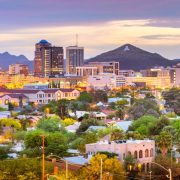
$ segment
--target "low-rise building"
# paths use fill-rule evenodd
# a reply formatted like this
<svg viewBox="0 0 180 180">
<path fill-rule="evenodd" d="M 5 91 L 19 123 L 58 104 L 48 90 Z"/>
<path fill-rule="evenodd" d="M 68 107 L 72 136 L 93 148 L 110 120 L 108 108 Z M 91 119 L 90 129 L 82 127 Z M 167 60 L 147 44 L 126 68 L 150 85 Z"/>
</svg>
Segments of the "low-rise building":
<svg viewBox="0 0 180 180">
<path fill-rule="evenodd" d="M 112 89 L 123 86 L 125 83 L 125 78 L 124 76 L 120 76 L 115 74 L 98 74 L 100 75 L 89 76 L 87 82 L 88 84 L 88 88 L 99 89 L 104 90 L 106 88 Z"/>
<path fill-rule="evenodd" d="M 150 165 L 150 164 L 155 158 L 155 141 L 153 140 L 119 140 L 115 141 L 100 141 L 96 143 L 88 144 L 86 144 L 86 153 L 89 155 L 93 155 L 99 152 L 103 152 L 105 151 L 117 154 L 120 161 L 123 162 L 124 162 L 125 157 L 126 157 L 129 155 L 133 155 L 137 160 L 145 169 L 145 171 L 149 169 Z"/>
<path fill-rule="evenodd" d="M 8 108 L 8 104 L 10 103 L 14 105 L 14 106 L 21 107 L 27 105 L 28 105 L 28 97 L 23 94 L 5 94 L 1 96 L 0 97 L 0 105 L 5 108 Z"/>
<path fill-rule="evenodd" d="M 68 99 L 68 100 L 75 99 L 78 97 L 79 97 L 80 93 L 78 90 L 74 89 L 47 89 L 41 90 L 35 89 L 0 89 L 0 96 L 1 94 L 0 103 L 6 96 L 4 95 L 8 95 L 10 94 L 17 97 L 17 98 L 21 95 L 22 95 L 28 98 L 28 102 L 32 102 L 36 104 L 46 104 L 51 101 L 53 100 Z"/>
<path fill-rule="evenodd" d="M 23 74 L 27 76 L 29 73 L 29 69 L 27 65 L 21 64 L 13 64 L 9 65 L 9 74 L 14 75 Z"/>
</svg>

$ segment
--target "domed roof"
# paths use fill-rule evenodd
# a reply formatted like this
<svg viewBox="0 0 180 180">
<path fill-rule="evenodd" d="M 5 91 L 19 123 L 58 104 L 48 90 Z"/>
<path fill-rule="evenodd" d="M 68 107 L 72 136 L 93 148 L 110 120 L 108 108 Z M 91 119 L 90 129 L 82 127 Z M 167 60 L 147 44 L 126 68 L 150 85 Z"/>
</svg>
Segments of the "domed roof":
<svg viewBox="0 0 180 180">
<path fill-rule="evenodd" d="M 42 40 L 38 43 L 41 44 L 48 44 L 50 43 L 46 40 Z"/>
</svg>

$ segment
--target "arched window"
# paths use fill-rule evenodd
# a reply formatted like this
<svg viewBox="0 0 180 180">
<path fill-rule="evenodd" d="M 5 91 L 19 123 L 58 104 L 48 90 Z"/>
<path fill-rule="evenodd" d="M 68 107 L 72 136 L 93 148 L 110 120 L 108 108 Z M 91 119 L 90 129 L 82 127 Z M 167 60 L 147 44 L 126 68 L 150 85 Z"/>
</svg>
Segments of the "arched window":
<svg viewBox="0 0 180 180">
<path fill-rule="evenodd" d="M 150 151 L 150 157 L 153 157 L 154 152 L 153 154 L 153 148 L 151 148 Z"/>
<path fill-rule="evenodd" d="M 139 158 L 143 158 L 143 151 L 141 149 L 139 152 Z"/>
<path fill-rule="evenodd" d="M 138 158 L 138 154 L 136 150 L 134 153 L 134 158 L 138 159 L 136 158 Z"/>
<path fill-rule="evenodd" d="M 149 150 L 147 148 L 145 151 L 145 157 L 149 157 Z"/>
<path fill-rule="evenodd" d="M 129 150 L 128 153 L 129 157 L 131 154 L 131 152 Z"/>
</svg>

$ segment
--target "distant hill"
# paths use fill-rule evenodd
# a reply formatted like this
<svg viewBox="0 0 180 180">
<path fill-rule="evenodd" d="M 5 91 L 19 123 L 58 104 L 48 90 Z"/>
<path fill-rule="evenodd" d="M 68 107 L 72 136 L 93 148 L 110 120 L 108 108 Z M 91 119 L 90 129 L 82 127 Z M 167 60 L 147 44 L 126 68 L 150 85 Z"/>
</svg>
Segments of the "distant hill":
<svg viewBox="0 0 180 180">
<path fill-rule="evenodd" d="M 119 61 L 120 63 L 120 69 L 129 70 L 127 69 L 132 69 L 138 71 L 138 70 L 151 68 L 155 66 L 165 66 L 163 67 L 171 66 L 178 63 L 177 62 L 177 61 L 167 59 L 156 53 L 151 53 L 134 46 L 130 44 L 126 44 L 118 48 L 101 54 L 93 58 L 87 60 L 86 62 L 93 62 L 97 61 L 101 62 L 106 61 Z"/>
<path fill-rule="evenodd" d="M 10 64 L 21 63 L 29 66 L 29 68 L 32 72 L 33 68 L 33 61 L 31 61 L 28 59 L 23 55 L 15 56 L 17 55 L 12 55 L 7 52 L 3 52 L 5 53 L 0 53 L 0 67 L 3 69 L 8 70 L 8 68 Z"/>
</svg>

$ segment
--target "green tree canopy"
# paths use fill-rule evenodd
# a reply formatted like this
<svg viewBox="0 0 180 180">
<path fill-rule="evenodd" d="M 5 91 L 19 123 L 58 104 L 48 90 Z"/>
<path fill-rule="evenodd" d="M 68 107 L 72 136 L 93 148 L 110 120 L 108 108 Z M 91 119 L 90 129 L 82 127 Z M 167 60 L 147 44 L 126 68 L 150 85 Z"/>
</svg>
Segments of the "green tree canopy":
<svg viewBox="0 0 180 180">
<path fill-rule="evenodd" d="M 39 120 L 37 124 L 37 128 L 40 129 L 44 130 L 45 131 L 51 132 L 58 131 L 60 128 L 60 119 L 57 117 L 51 116 L 53 117 L 44 117 Z"/>
<path fill-rule="evenodd" d="M 134 121 L 133 122 L 130 126 L 128 130 L 131 131 L 136 131 L 142 135 L 148 136 L 149 134 L 149 128 L 155 123 L 158 121 L 154 116 L 142 116 L 142 117 Z"/>
<path fill-rule="evenodd" d="M 132 106 L 130 107 L 129 111 L 128 111 L 131 116 L 133 119 L 137 119 L 141 117 L 141 116 L 148 115 L 152 115 L 156 117 L 159 117 L 160 114 L 159 107 L 156 102 L 155 100 L 151 99 L 138 99 L 140 100 L 136 100 Z"/>
</svg>

